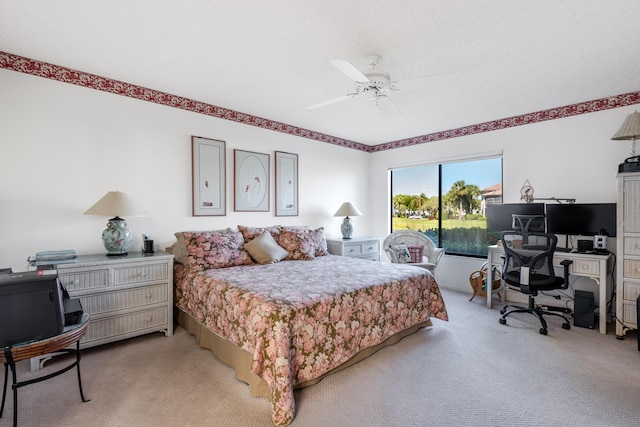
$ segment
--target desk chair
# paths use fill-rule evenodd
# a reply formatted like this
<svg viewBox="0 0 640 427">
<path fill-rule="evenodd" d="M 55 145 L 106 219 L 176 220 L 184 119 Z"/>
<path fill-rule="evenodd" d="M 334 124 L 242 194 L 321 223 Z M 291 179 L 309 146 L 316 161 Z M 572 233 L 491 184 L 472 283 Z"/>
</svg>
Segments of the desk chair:
<svg viewBox="0 0 640 427">
<path fill-rule="evenodd" d="M 564 319 L 563 329 L 570 329 L 570 324 L 568 319 L 560 313 L 543 309 L 535 304 L 535 297 L 539 291 L 567 289 L 569 281 L 569 267 L 572 261 L 564 259 L 561 263 L 564 269 L 564 277 L 556 277 L 553 266 L 553 257 L 558 238 L 553 234 L 538 232 L 516 231 L 503 231 L 502 236 L 502 242 L 505 253 L 502 276 L 503 280 L 510 286 L 516 288 L 521 292 L 528 295 L 528 307 L 508 304 L 500 311 L 502 315 L 498 322 L 504 325 L 508 316 L 514 313 L 529 313 L 535 315 L 541 322 L 540 334 L 547 335 L 547 323 L 544 316 L 556 316 Z"/>
</svg>

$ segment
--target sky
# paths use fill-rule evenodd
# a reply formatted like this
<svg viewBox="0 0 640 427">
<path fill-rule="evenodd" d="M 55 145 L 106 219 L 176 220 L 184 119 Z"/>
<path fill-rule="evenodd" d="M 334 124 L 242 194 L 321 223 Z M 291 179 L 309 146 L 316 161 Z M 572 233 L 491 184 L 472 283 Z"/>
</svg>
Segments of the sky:
<svg viewBox="0 0 640 427">
<path fill-rule="evenodd" d="M 493 158 L 472 161 L 443 164 L 443 194 L 447 193 L 454 182 L 461 180 L 469 185 L 474 184 L 483 189 L 502 182 L 502 158 Z M 402 194 L 415 195 L 423 193 L 429 197 L 438 196 L 438 165 L 433 165 L 398 169 L 393 171 L 392 194 Z"/>
</svg>

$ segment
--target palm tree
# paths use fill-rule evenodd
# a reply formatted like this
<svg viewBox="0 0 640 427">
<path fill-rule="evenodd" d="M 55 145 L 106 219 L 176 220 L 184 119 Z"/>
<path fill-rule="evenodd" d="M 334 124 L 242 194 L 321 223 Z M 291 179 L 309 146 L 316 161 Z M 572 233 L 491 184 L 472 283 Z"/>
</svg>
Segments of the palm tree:
<svg viewBox="0 0 640 427">
<path fill-rule="evenodd" d="M 449 201 L 453 204 L 458 206 L 458 216 L 461 221 L 462 219 L 463 207 L 463 203 L 467 204 L 468 196 L 467 186 L 464 180 L 460 180 L 453 183 L 451 187 L 446 196 Z"/>
</svg>

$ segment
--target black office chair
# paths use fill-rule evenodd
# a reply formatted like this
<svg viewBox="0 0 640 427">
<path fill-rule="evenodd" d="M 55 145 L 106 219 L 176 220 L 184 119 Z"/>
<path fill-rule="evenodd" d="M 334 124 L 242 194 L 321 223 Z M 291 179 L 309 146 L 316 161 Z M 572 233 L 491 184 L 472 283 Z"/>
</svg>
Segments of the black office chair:
<svg viewBox="0 0 640 427">
<path fill-rule="evenodd" d="M 562 308 L 560 312 L 547 310 L 536 305 L 535 298 L 540 291 L 567 289 L 569 281 L 569 267 L 572 262 L 571 260 L 564 260 L 560 263 L 564 268 L 564 277 L 556 277 L 553 266 L 553 257 L 558 238 L 553 234 L 525 231 L 503 231 L 502 236 L 502 242 L 505 253 L 502 278 L 509 286 L 518 288 L 520 292 L 528 295 L 528 307 L 510 304 L 506 305 L 500 312 L 503 316 L 498 320 L 502 324 L 506 324 L 506 318 L 513 313 L 530 313 L 538 317 L 541 323 L 540 334 L 547 335 L 547 323 L 543 316 L 557 316 L 564 320 L 562 327 L 567 330 L 571 327 L 568 319 L 561 312 L 571 312 Z"/>
</svg>

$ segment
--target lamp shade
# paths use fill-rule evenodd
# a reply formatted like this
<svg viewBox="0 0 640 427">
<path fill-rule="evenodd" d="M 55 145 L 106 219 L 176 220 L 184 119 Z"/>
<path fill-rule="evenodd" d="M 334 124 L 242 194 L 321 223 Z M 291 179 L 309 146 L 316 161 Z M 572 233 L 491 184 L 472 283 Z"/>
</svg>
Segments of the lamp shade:
<svg viewBox="0 0 640 427">
<path fill-rule="evenodd" d="M 84 213 L 86 215 L 97 215 L 113 217 L 126 216 L 145 216 L 139 208 L 134 203 L 133 199 L 126 193 L 118 191 L 111 191 L 107 193 Z"/>
<path fill-rule="evenodd" d="M 335 216 L 359 216 L 363 215 L 361 211 L 355 206 L 352 203 L 348 202 L 344 202 L 337 211 L 334 215 Z"/>
<path fill-rule="evenodd" d="M 635 146 L 636 140 L 640 135 L 640 115 L 637 111 L 633 113 L 628 115 L 623 123 L 619 129 L 616 133 L 611 139 L 614 140 L 631 140 L 630 149 L 630 155 L 631 157 L 626 160 L 638 161 L 638 159 L 631 159 L 636 157 L 635 150 Z"/>
<path fill-rule="evenodd" d="M 127 255 L 127 249 L 132 240 L 132 233 L 126 226 L 126 222 L 119 216 L 145 216 L 129 196 L 125 193 L 117 191 L 110 191 L 99 200 L 84 213 L 86 215 L 98 215 L 112 217 L 107 223 L 107 227 L 102 234 L 102 240 L 108 256 L 118 256 Z"/>
<path fill-rule="evenodd" d="M 640 137 L 640 115 L 637 111 L 633 113 L 628 115 L 623 123 L 619 129 L 616 133 L 611 139 L 614 140 L 632 140 L 636 138 Z"/>
</svg>

